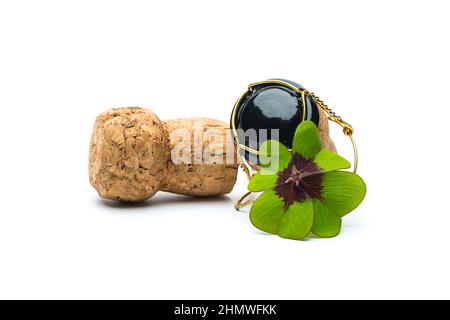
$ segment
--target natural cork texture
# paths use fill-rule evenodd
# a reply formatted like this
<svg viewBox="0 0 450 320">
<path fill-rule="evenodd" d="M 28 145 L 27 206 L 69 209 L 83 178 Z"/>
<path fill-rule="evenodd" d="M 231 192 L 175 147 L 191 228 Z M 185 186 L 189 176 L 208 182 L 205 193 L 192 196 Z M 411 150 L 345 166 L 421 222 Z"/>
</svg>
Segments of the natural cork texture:
<svg viewBox="0 0 450 320">
<path fill-rule="evenodd" d="M 337 152 L 336 147 L 334 143 L 329 134 L 329 126 L 328 117 L 326 113 L 323 109 L 319 108 L 319 124 L 318 128 L 322 143 L 323 147 L 330 150 L 330 151 Z"/>
<path fill-rule="evenodd" d="M 236 156 L 228 125 L 222 121 L 204 118 L 190 118 L 186 119 L 171 120 L 164 123 L 168 133 L 173 133 L 188 128 L 192 145 L 189 157 L 195 159 L 202 155 L 205 151 L 212 155 L 216 155 L 217 157 L 204 158 L 200 164 L 175 164 L 169 158 L 166 177 L 163 190 L 181 194 L 200 196 L 213 196 L 231 192 L 235 184 L 237 172 Z M 170 135 L 170 144 L 169 149 L 173 150 L 174 146 L 179 141 L 172 135 Z M 208 132 L 217 137 L 221 137 L 224 139 L 204 139 Z M 228 150 L 228 158 L 230 163 L 226 162 Z"/>
<path fill-rule="evenodd" d="M 195 118 L 175 120 L 163 122 L 150 110 L 134 107 L 113 109 L 100 114 L 96 120 L 90 146 L 89 165 L 89 176 L 91 184 L 103 198 L 125 201 L 142 201 L 150 198 L 159 190 L 188 195 L 199 196 L 211 196 L 229 193 L 235 184 L 237 173 L 237 166 L 234 151 L 228 164 L 225 161 L 225 145 L 229 127 L 226 123 L 216 120 L 204 118 Z M 198 143 L 191 143 L 190 150 L 184 150 L 187 157 L 198 158 L 199 149 L 207 150 L 216 157 L 206 160 L 199 159 L 203 163 L 182 164 L 172 163 L 171 152 L 173 148 L 179 141 L 179 137 L 173 134 L 177 129 L 190 135 L 193 142 L 196 138 Z M 223 139 L 203 139 L 197 138 L 206 131 L 211 131 L 223 135 Z M 218 161 L 221 156 L 223 161 Z"/>
</svg>

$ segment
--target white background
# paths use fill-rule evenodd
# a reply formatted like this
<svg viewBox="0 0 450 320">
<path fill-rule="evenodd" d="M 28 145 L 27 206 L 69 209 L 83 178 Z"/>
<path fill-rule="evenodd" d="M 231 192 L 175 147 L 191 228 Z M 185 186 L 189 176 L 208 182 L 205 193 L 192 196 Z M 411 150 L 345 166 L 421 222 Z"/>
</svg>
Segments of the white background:
<svg viewBox="0 0 450 320">
<path fill-rule="evenodd" d="M 450 59 L 448 1 L 196 1 L 0 1 L 0 298 L 256 298 L 450 298 L 450 237 L 448 127 Z M 161 193 L 142 205 L 129 207 L 101 201 L 89 183 L 87 170 L 89 138 L 96 115 L 110 107 L 131 105 L 152 108 L 163 120 L 200 115 L 228 121 L 234 102 L 250 82 L 279 76 L 297 81 L 316 93 L 355 127 L 360 153 L 359 174 L 365 179 L 369 191 L 361 206 L 345 218 L 342 233 L 334 239 L 311 239 L 302 243 L 260 233 L 250 224 L 247 211 L 235 213 L 233 203 L 247 187 L 243 174 L 232 193 L 221 198 L 201 200 Z M 351 159 L 350 145 L 337 128 L 333 133 L 341 154 Z"/>
</svg>

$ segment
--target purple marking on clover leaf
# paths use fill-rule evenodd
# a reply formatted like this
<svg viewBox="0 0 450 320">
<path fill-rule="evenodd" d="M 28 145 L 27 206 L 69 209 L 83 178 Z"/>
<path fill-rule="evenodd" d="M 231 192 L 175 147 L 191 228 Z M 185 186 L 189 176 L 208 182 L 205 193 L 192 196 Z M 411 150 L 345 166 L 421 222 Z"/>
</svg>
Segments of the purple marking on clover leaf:
<svg viewBox="0 0 450 320">
<path fill-rule="evenodd" d="M 308 160 L 296 153 L 294 153 L 291 161 L 286 169 L 278 173 L 278 177 L 275 189 L 276 194 L 284 200 L 284 209 L 286 210 L 295 202 L 293 201 L 303 202 L 308 199 L 321 199 L 322 181 L 323 173 L 319 168 L 312 160 Z"/>
</svg>

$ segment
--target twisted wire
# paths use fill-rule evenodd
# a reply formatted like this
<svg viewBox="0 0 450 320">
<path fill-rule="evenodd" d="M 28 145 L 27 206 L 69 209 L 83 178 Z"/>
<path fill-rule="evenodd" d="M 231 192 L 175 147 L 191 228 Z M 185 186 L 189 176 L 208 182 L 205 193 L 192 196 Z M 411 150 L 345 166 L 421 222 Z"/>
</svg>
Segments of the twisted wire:
<svg viewBox="0 0 450 320">
<path fill-rule="evenodd" d="M 348 136 L 352 135 L 354 131 L 353 127 L 350 124 L 343 120 L 341 116 L 336 115 L 336 113 L 321 99 L 313 92 L 311 92 L 305 89 L 305 94 L 312 97 L 316 102 L 328 115 L 330 120 L 334 121 L 335 122 L 341 126 L 345 135 Z"/>
</svg>

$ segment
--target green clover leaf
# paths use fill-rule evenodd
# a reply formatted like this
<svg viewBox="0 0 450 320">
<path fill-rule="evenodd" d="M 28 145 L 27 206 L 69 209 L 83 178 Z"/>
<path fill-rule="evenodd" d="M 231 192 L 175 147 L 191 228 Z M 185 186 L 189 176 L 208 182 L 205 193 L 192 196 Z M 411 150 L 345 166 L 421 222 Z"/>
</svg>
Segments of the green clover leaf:
<svg viewBox="0 0 450 320">
<path fill-rule="evenodd" d="M 260 152 L 259 157 L 262 168 L 261 170 L 263 174 L 275 174 L 281 170 L 284 170 L 288 165 L 292 158 L 292 154 L 287 147 L 277 141 L 273 140 L 267 140 L 260 146 L 259 151 Z"/>
<path fill-rule="evenodd" d="M 356 208 L 364 199 L 366 192 L 365 182 L 357 175 L 350 172 L 337 170 L 350 168 L 350 162 L 335 153 L 322 148 L 319 132 L 314 123 L 310 121 L 303 121 L 296 130 L 291 153 L 288 148 L 276 141 L 270 140 L 263 143 L 260 148 L 260 154 L 261 170 L 253 176 L 248 185 L 249 192 L 263 192 L 254 203 L 250 212 L 250 220 L 255 227 L 268 233 L 277 234 L 281 237 L 290 239 L 301 240 L 307 237 L 311 232 L 320 237 L 334 237 L 340 233 L 342 222 L 341 218 Z"/>
<path fill-rule="evenodd" d="M 295 133 L 292 147 L 293 151 L 299 154 L 304 158 L 309 159 L 313 158 L 316 154 L 322 150 L 322 145 L 319 133 L 315 124 L 311 121 L 303 121 L 297 128 Z"/>
</svg>

